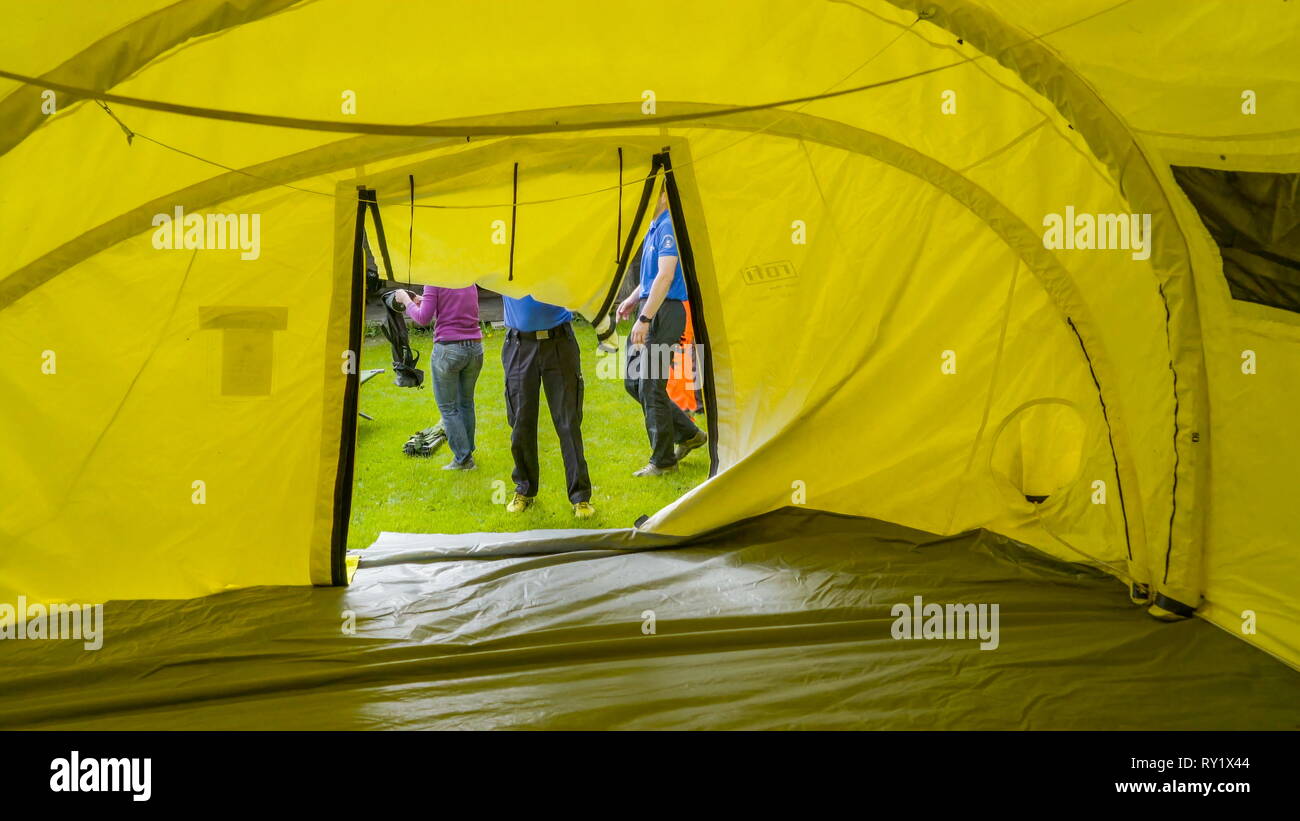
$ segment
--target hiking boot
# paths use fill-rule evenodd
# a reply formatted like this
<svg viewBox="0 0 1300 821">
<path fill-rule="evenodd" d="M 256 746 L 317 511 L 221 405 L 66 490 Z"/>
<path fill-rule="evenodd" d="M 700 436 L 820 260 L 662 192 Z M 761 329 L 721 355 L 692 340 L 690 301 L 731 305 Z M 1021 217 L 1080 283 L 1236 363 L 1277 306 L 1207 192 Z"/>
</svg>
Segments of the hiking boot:
<svg viewBox="0 0 1300 821">
<path fill-rule="evenodd" d="M 676 445 L 674 454 L 677 461 L 679 461 L 692 451 L 706 444 L 708 440 L 707 432 L 700 430 L 695 435 L 683 442 Z"/>
<path fill-rule="evenodd" d="M 454 460 L 443 467 L 442 470 L 453 471 L 463 471 L 474 470 L 477 466 L 472 457 L 462 463 L 458 462 Z"/>
<path fill-rule="evenodd" d="M 679 467 L 675 464 L 667 467 L 659 467 L 651 463 L 641 469 L 631 474 L 635 477 L 642 477 L 657 476 L 677 471 Z"/>
<path fill-rule="evenodd" d="M 596 511 L 590 503 L 586 501 L 575 503 L 573 507 L 575 517 L 579 519 L 588 519 L 594 516 Z"/>
<path fill-rule="evenodd" d="M 527 497 L 519 493 L 515 493 L 512 498 L 506 506 L 506 511 L 510 513 L 518 513 L 522 512 L 534 504 L 534 497 Z"/>
</svg>

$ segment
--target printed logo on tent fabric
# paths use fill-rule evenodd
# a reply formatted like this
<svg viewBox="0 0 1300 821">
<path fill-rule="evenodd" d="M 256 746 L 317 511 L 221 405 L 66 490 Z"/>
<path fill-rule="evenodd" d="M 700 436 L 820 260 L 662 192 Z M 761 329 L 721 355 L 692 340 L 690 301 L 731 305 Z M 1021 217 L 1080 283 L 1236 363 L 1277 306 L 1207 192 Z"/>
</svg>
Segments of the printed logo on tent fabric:
<svg viewBox="0 0 1300 821">
<path fill-rule="evenodd" d="M 999 604 L 951 603 L 947 604 L 923 603 L 922 596 L 916 595 L 911 604 L 899 603 L 893 605 L 890 615 L 896 618 L 891 628 L 891 635 L 896 640 L 981 640 L 980 650 L 993 650 L 999 646 Z"/>
<path fill-rule="evenodd" d="M 15 604 L 0 601 L 0 640 L 78 640 L 83 642 L 84 649 L 93 651 L 101 648 L 103 643 L 103 605 L 67 603 L 46 604 L 35 602 L 29 604 L 26 597 L 19 595 Z"/>
<path fill-rule="evenodd" d="M 224 213 L 186 214 L 181 206 L 176 206 L 173 214 L 159 213 L 154 216 L 152 222 L 155 228 L 152 238 L 153 247 L 158 250 L 239 250 L 241 260 L 254 260 L 260 257 L 260 214 L 232 214 Z"/>
<path fill-rule="evenodd" d="M 1042 221 L 1046 229 L 1043 236 L 1043 246 L 1050 250 L 1130 250 L 1134 260 L 1148 260 L 1151 253 L 1151 214 L 1087 213 L 1076 213 L 1073 206 L 1066 206 L 1064 215 L 1057 213 L 1047 213 Z"/>
<path fill-rule="evenodd" d="M 793 262 L 783 260 L 759 265 L 746 266 L 742 271 L 742 276 L 745 283 L 750 285 L 765 284 L 798 277 Z"/>
</svg>

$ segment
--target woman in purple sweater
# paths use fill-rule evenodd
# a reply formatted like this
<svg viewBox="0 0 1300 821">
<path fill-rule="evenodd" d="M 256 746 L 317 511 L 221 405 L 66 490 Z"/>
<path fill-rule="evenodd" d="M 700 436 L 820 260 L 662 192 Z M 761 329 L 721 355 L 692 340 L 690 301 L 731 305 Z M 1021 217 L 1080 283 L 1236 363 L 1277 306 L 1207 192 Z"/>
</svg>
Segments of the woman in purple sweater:
<svg viewBox="0 0 1300 821">
<path fill-rule="evenodd" d="M 435 398 L 454 459 L 443 470 L 470 470 L 476 467 L 473 457 L 475 446 L 475 419 L 474 391 L 483 363 L 482 335 L 479 323 L 477 287 L 473 285 L 462 288 L 445 288 L 425 285 L 422 296 L 411 296 L 405 291 L 397 291 L 396 300 L 402 303 L 408 316 L 421 326 L 435 322 L 433 351 L 430 362 Z"/>
</svg>

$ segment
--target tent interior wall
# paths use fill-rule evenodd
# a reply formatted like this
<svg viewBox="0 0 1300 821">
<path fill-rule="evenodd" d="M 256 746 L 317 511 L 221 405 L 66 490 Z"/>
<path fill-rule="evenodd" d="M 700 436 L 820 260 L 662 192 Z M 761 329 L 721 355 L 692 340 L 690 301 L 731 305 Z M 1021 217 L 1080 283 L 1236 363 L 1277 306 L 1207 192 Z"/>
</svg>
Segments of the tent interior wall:
<svg viewBox="0 0 1300 821">
<path fill-rule="evenodd" d="M 349 459 L 346 356 L 359 309 L 354 254 L 358 186 L 375 190 L 398 280 L 534 295 L 599 320 L 653 155 L 667 149 L 694 251 L 716 394 L 718 474 L 647 520 L 628 540 L 684 540 L 797 503 L 943 536 L 984 529 L 1117 576 L 1159 616 L 1198 614 L 1293 666 L 1300 666 L 1300 564 L 1293 499 L 1300 448 L 1293 417 L 1300 395 L 1300 321 L 1295 313 L 1232 299 L 1217 246 L 1169 166 L 1300 173 L 1300 108 L 1292 10 L 1277 4 L 1191 7 L 1175 2 L 763 1 L 744 14 L 682 0 L 662 3 L 674 34 L 646 53 L 626 48 L 629 34 L 597 0 L 566 3 L 564 38 L 537 38 L 543 5 L 435 3 L 412 12 L 400 2 L 133 0 L 70 15 L 56 53 L 0 34 L 1 70 L 148 100 L 345 123 L 350 134 L 58 96 L 58 114 L 38 117 L 40 88 L 0 77 L 0 235 L 0 387 L 3 391 L 0 600 L 88 601 L 192 597 L 258 585 L 331 584 L 339 469 Z M 1151 214 L 1151 251 L 1045 248 L 1044 214 Z M 262 237 L 254 260 L 238 250 L 158 249 L 156 215 L 258 214 Z M 434 123 L 424 135 L 366 134 L 365 123 Z M 1243 87 L 1270 101 L 1253 119 L 1231 113 Z M 1153 59 L 1186 81 L 1131 82 Z M 1097 49 L 1101 19 L 1132 53 Z M 1214 35 L 1223 58 L 1208 64 L 1196 46 Z M 357 99 L 356 124 L 337 113 L 343 91 Z M 1152 37 L 1167 16 L 1181 20 L 1177 36 Z M 94 320 L 69 319 L 68 306 L 94 305 Z M 1242 612 L 1256 614 L 1258 632 L 1242 636 Z M 1244 350 L 1260 362 L 1258 374 L 1242 373 Z M 860 93 L 801 98 L 878 82 Z M 317 47 L 287 50 L 309 30 Z M 59 378 L 39 367 L 53 350 Z M 1218 93 L 1228 114 L 1204 105 Z"/>
</svg>

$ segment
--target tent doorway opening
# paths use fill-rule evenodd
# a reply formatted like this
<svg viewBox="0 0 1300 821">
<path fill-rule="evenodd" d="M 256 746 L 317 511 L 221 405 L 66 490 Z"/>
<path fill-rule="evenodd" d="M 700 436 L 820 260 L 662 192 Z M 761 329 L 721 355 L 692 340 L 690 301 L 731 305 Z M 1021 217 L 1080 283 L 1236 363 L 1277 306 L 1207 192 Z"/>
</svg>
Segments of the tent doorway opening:
<svg viewBox="0 0 1300 821">
<path fill-rule="evenodd" d="M 688 225 L 667 148 L 652 150 L 608 140 L 561 141 L 545 147 L 524 139 L 364 177 L 356 187 L 356 212 L 345 226 L 353 251 L 356 387 L 343 424 L 352 470 L 339 489 L 349 494 L 346 548 L 366 548 L 383 532 L 452 534 L 631 527 L 679 498 L 717 471 L 717 442 L 706 434 L 717 428 L 704 303 L 696 273 L 692 238 L 705 230 L 698 219 Z M 531 426 L 520 420 L 516 325 L 521 297 L 569 310 L 571 342 L 536 339 L 523 345 L 576 345 L 577 384 L 542 376 L 521 389 L 535 395 L 537 458 L 534 503 L 521 513 L 509 505 L 528 475 L 512 437 L 517 422 L 526 444 Z M 674 249 L 679 259 L 674 287 L 660 310 L 679 314 L 685 327 L 673 342 L 634 346 L 632 336 L 658 263 Z M 655 459 L 643 391 L 656 389 L 646 380 L 657 382 L 671 404 L 669 435 L 680 440 L 689 428 L 705 433 L 669 450 L 676 462 L 662 475 L 634 476 Z M 477 340 L 448 341 L 448 336 L 473 337 L 476 333 L 439 333 L 439 319 L 417 304 L 456 292 L 460 309 L 476 304 Z M 560 431 L 576 420 L 594 516 L 574 515 L 573 437 Z M 445 360 L 450 346 L 471 359 L 452 387 L 463 397 L 459 409 L 439 406 L 439 387 L 447 397 Z M 558 265 L 592 269 L 589 293 L 556 291 L 547 267 Z M 472 469 L 454 451 L 465 451 L 467 433 L 472 436 Z M 449 437 L 446 409 L 461 428 Z"/>
</svg>

